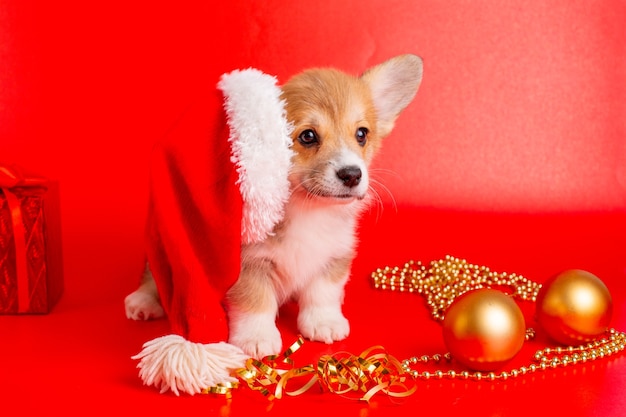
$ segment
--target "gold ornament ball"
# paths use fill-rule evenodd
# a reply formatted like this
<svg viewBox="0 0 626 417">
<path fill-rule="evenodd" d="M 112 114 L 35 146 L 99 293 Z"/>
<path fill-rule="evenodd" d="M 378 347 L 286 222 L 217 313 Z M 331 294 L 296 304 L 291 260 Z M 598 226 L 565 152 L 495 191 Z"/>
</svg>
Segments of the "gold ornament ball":
<svg viewBox="0 0 626 417">
<path fill-rule="evenodd" d="M 584 270 L 571 269 L 549 278 L 542 286 L 537 296 L 536 313 L 536 320 L 544 331 L 555 341 L 567 345 L 580 345 L 595 339 L 604 334 L 608 329 L 612 315 L 612 298 L 606 285 L 596 276 Z"/>
<path fill-rule="evenodd" d="M 514 357 L 521 349 L 524 343 L 526 330 L 524 317 L 522 311 L 513 299 L 500 291 L 485 288 L 467 292 L 458 297 L 450 306 L 446 312 L 443 322 L 443 336 L 446 346 L 453 358 L 469 368 L 478 371 L 490 371 L 495 370 Z"/>
</svg>

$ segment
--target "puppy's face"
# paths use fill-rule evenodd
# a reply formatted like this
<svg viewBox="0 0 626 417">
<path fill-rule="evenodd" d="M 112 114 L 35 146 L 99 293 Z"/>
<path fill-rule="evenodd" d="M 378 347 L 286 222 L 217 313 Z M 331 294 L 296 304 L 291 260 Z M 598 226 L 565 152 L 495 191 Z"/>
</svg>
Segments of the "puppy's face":
<svg viewBox="0 0 626 417">
<path fill-rule="evenodd" d="M 295 192 L 304 192 L 314 196 L 347 202 L 365 197 L 368 187 L 368 174 L 367 167 L 375 151 L 380 145 L 380 139 L 377 133 L 376 122 L 376 113 L 369 88 L 360 80 L 335 70 L 310 70 L 295 77 L 283 87 L 283 97 L 286 102 L 287 117 L 294 127 L 292 147 L 295 153 L 291 180 Z"/>
<path fill-rule="evenodd" d="M 292 136 L 294 155 L 292 162 L 293 167 L 290 176 L 293 192 L 335 203 L 346 202 L 363 199 L 367 194 L 370 182 L 368 168 L 373 157 L 381 145 L 382 138 L 390 132 L 397 116 L 413 98 L 421 80 L 422 67 L 421 59 L 412 55 L 404 55 L 388 61 L 369 70 L 360 77 L 355 77 L 333 69 L 311 69 L 295 76 L 282 88 L 288 120 L 294 127 Z"/>
</svg>

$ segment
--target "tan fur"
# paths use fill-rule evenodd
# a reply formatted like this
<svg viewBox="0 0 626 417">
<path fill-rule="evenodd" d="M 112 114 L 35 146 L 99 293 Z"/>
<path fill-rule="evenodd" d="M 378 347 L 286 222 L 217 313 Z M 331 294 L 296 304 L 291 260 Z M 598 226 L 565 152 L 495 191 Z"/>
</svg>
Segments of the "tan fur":
<svg viewBox="0 0 626 417">
<path fill-rule="evenodd" d="M 276 306 L 275 292 L 272 283 L 272 279 L 265 279 L 271 277 L 276 273 L 276 269 L 271 260 L 267 259 L 248 259 L 242 261 L 242 265 L 239 279 L 228 292 L 228 299 L 229 303 L 239 306 L 244 313 L 256 313 L 270 310 Z M 254 302 L 249 301 L 254 300 Z"/>
<path fill-rule="evenodd" d="M 296 155 L 293 161 L 297 167 L 307 166 L 311 167 L 328 160 L 327 155 L 336 151 L 340 145 L 346 143 L 355 151 L 361 154 L 364 160 L 369 162 L 382 143 L 376 129 L 376 112 L 369 88 L 361 79 L 333 69 L 312 69 L 294 77 L 283 88 L 283 97 L 288 119 L 294 126 L 293 138 Z M 319 134 L 323 144 L 320 150 L 304 148 L 296 139 L 297 135 L 305 129 L 313 129 Z M 357 127 L 365 127 L 371 132 L 365 147 L 361 147 L 353 139 Z"/>
</svg>

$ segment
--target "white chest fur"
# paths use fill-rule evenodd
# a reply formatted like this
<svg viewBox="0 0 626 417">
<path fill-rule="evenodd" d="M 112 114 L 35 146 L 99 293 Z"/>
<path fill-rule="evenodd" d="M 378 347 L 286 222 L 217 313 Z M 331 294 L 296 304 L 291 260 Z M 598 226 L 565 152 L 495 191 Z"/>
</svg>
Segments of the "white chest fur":
<svg viewBox="0 0 626 417">
<path fill-rule="evenodd" d="M 356 216 L 363 202 L 356 201 L 346 204 L 316 204 L 312 201 L 291 201 L 286 205 L 285 220 L 277 227 L 275 235 L 270 237 L 263 242 L 244 247 L 244 257 L 249 256 L 271 260 L 276 269 L 274 286 L 280 298 L 284 300 L 297 292 L 314 278 L 323 274 L 333 259 L 351 257 L 354 249 Z"/>
</svg>

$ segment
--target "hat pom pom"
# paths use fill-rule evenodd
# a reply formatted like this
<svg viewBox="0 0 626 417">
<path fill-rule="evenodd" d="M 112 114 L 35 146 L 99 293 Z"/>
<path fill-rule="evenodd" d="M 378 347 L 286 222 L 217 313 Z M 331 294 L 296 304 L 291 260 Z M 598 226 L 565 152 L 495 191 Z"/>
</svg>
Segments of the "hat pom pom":
<svg viewBox="0 0 626 417">
<path fill-rule="evenodd" d="M 236 378 L 230 375 L 232 370 L 243 367 L 248 358 L 239 347 L 223 342 L 209 344 L 193 343 L 178 335 L 166 335 L 145 343 L 141 352 L 131 358 L 140 361 L 137 366 L 140 370 L 139 375 L 145 385 L 154 385 L 163 393 L 170 390 L 178 396 L 181 391 L 192 395 L 199 393 L 208 388 L 221 384 L 236 382 Z"/>
</svg>

